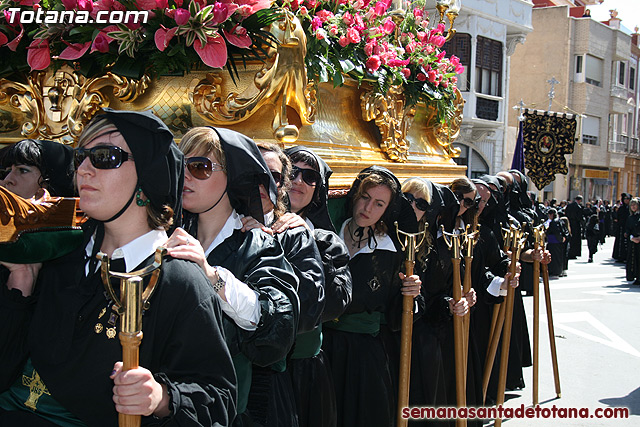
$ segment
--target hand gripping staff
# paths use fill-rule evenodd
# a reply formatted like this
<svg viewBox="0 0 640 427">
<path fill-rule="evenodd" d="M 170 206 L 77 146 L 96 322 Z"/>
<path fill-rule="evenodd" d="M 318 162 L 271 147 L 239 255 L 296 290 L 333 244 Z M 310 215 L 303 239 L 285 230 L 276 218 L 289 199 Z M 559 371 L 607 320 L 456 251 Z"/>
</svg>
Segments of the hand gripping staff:
<svg viewBox="0 0 640 427">
<path fill-rule="evenodd" d="M 463 318 L 454 314 L 453 318 L 454 328 L 455 371 L 456 377 L 456 399 L 458 408 L 466 407 L 466 362 L 467 358 L 465 352 Z M 451 259 L 453 267 L 453 290 L 452 295 L 456 303 L 462 299 L 462 292 L 460 272 L 461 250 L 461 240 L 464 236 L 458 232 L 450 233 L 446 232 L 443 225 L 441 227 L 442 235 L 451 253 Z M 456 421 L 456 427 L 463 427 L 467 425 L 467 418 L 458 418 Z"/>
<path fill-rule="evenodd" d="M 463 295 L 465 295 L 471 290 L 471 269 L 475 244 L 478 242 L 480 225 L 472 232 L 470 232 L 470 225 L 467 225 L 464 233 L 461 238 L 464 252 L 465 268 L 463 286 Z M 464 366 L 468 367 L 468 346 L 469 338 L 470 316 L 470 310 L 463 318 L 463 342 L 464 348 L 463 352 L 464 356 Z M 464 375 L 464 382 L 466 385 L 467 371 L 465 368 Z"/>
<path fill-rule="evenodd" d="M 510 345 L 513 315 L 514 297 L 515 289 L 508 284 L 507 289 L 506 304 L 502 342 L 498 387 L 496 402 L 496 407 L 504 404 L 509 351 Z M 520 256 L 520 253 L 526 242 L 527 234 L 523 232 L 524 224 L 519 229 L 512 224 L 508 230 L 503 230 L 506 234 L 505 240 L 509 239 L 511 250 L 511 263 L 510 267 L 511 277 L 515 276 L 516 270 L 516 264 Z M 496 418 L 494 426 L 501 427 L 502 418 Z"/>
<path fill-rule="evenodd" d="M 414 301 L 413 297 L 409 295 L 404 295 L 403 300 L 402 320 L 401 335 L 401 348 L 399 380 L 398 416 L 397 421 L 398 427 L 406 427 L 409 420 L 402 417 L 402 409 L 409 406 L 409 395 L 410 379 L 413 315 Z M 395 223 L 397 236 L 401 246 L 406 255 L 405 262 L 405 274 L 408 276 L 413 275 L 415 260 L 415 253 L 424 241 L 429 224 L 425 224 L 425 229 L 417 233 L 407 233 L 400 230 L 397 221 Z"/>
<path fill-rule="evenodd" d="M 114 304 L 114 308 L 120 316 L 120 327 L 119 338 L 122 346 L 123 358 L 123 372 L 139 367 L 139 347 L 143 337 L 142 328 L 142 313 L 150 307 L 149 300 L 155 290 L 162 266 L 163 257 L 166 253 L 166 248 L 156 248 L 154 262 L 145 268 L 129 273 L 125 273 L 110 271 L 110 261 L 107 255 L 101 252 L 96 255 L 101 261 L 101 276 L 106 291 Z M 141 423 L 141 415 L 118 414 L 119 427 L 139 427 Z M 113 288 L 111 281 L 112 277 L 120 279 L 120 298 Z M 151 274 L 150 282 L 143 291 L 143 278 Z"/>
</svg>

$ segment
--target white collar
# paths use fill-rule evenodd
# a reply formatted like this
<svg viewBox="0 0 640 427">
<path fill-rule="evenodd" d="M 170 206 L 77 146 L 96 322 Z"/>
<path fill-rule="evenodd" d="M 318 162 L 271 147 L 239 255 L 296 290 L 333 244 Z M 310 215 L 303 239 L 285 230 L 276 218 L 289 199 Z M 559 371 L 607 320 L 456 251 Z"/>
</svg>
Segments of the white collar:
<svg viewBox="0 0 640 427">
<path fill-rule="evenodd" d="M 275 221 L 275 214 L 274 210 L 271 210 L 271 211 L 265 214 L 264 215 L 264 220 L 263 225 L 267 227 L 270 227 Z"/>
<path fill-rule="evenodd" d="M 384 250 L 392 252 L 398 252 L 392 240 L 387 233 L 380 234 L 376 233 L 375 238 L 378 245 L 373 248 L 371 248 L 368 243 L 362 247 L 352 256 L 350 256 L 351 259 L 361 253 L 365 254 L 374 252 L 376 250 Z M 339 234 L 340 238 L 345 242 L 344 234 L 347 223 L 352 219 L 350 218 L 345 220 L 341 227 Z"/>
<path fill-rule="evenodd" d="M 114 250 L 111 259 L 117 259 L 124 258 L 125 264 L 125 269 L 127 273 L 131 272 L 147 258 L 155 252 L 156 248 L 165 244 L 168 239 L 166 232 L 161 229 L 152 230 L 145 234 Z M 95 242 L 95 233 L 91 237 L 85 249 L 87 257 L 91 256 Z M 87 269 L 89 264 L 88 262 Z"/>
<path fill-rule="evenodd" d="M 205 258 L 219 245 L 232 235 L 234 231 L 243 227 L 241 219 L 243 216 L 237 213 L 235 208 L 231 213 L 224 225 L 216 237 L 208 248 L 205 252 Z"/>
</svg>

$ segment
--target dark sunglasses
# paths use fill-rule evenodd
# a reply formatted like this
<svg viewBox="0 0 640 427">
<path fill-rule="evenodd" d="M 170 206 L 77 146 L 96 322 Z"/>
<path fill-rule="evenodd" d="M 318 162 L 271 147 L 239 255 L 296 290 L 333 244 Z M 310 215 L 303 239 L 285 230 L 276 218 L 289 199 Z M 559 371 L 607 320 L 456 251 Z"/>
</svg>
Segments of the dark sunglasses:
<svg viewBox="0 0 640 427">
<path fill-rule="evenodd" d="M 76 170 L 84 161 L 88 157 L 92 165 L 97 169 L 115 169 L 120 167 L 122 163 L 128 160 L 134 160 L 131 154 L 116 146 L 100 145 L 89 149 L 87 148 L 78 148 L 74 150 L 74 163 Z"/>
<path fill-rule="evenodd" d="M 296 166 L 292 166 L 292 169 L 290 177 L 291 181 L 293 181 L 297 178 L 298 174 L 302 174 L 302 179 L 307 185 L 311 186 L 315 186 L 320 180 L 320 174 L 316 171 L 312 169 L 300 168 Z"/>
<path fill-rule="evenodd" d="M 403 193 L 406 199 L 411 203 L 415 202 L 416 206 L 416 208 L 422 211 L 426 211 L 428 209 L 429 205 L 429 204 L 425 199 L 421 198 L 415 198 L 415 196 L 411 193 L 406 192 L 404 193 Z"/>
<path fill-rule="evenodd" d="M 283 177 L 281 173 L 277 171 L 270 171 L 271 174 L 277 186 L 277 187 L 281 187 L 283 183 Z"/>
<path fill-rule="evenodd" d="M 211 177 L 212 173 L 218 171 L 222 171 L 223 169 L 222 165 L 212 162 L 209 158 L 205 157 L 190 157 L 185 159 L 185 166 L 191 175 L 196 179 L 201 180 L 205 180 Z"/>
<path fill-rule="evenodd" d="M 462 195 L 458 194 L 456 194 L 456 196 L 458 200 L 464 207 L 468 209 L 473 207 L 477 205 L 476 203 L 476 199 L 467 198 Z"/>
</svg>

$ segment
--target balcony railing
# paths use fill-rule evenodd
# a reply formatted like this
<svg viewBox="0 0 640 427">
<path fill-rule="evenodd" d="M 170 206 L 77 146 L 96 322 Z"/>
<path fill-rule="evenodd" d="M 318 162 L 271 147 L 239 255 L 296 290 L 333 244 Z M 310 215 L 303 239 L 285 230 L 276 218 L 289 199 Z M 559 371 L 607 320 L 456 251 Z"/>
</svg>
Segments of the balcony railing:
<svg viewBox="0 0 640 427">
<path fill-rule="evenodd" d="M 638 138 L 631 138 L 629 146 L 629 150 L 630 154 L 639 154 L 640 152 L 640 142 Z"/>
<path fill-rule="evenodd" d="M 477 118 L 486 120 L 497 121 L 499 114 L 499 101 L 485 98 L 477 97 L 476 100 L 476 114 Z"/>
<path fill-rule="evenodd" d="M 615 140 L 609 141 L 609 152 L 616 153 L 620 153 L 625 154 L 629 152 L 629 147 L 628 138 L 627 141 L 617 141 Z M 622 138 L 619 135 L 618 138 Z"/>
</svg>

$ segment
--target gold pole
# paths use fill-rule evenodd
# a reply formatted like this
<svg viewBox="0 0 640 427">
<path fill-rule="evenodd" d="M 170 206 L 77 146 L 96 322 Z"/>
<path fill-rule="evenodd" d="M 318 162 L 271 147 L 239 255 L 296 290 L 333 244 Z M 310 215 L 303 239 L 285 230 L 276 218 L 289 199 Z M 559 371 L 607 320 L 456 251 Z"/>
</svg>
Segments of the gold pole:
<svg viewBox="0 0 640 427">
<path fill-rule="evenodd" d="M 464 348 L 464 326 L 462 317 L 454 314 L 453 318 L 454 328 L 455 373 L 456 377 L 456 399 L 458 408 L 466 407 L 466 372 Z M 442 225 L 442 230 L 443 236 L 451 252 L 451 259 L 453 267 L 453 287 L 452 296 L 456 303 L 460 301 L 462 297 L 462 292 L 460 272 L 460 248 L 460 234 L 446 233 Z M 456 427 L 464 427 L 468 424 L 466 418 L 458 418 L 456 421 Z"/>
<path fill-rule="evenodd" d="M 539 290 L 540 268 L 540 261 L 534 258 L 533 269 L 533 325 L 533 378 L 532 401 L 534 406 L 539 403 Z M 544 247 L 544 231 L 541 226 L 534 228 L 535 238 L 535 244 L 534 248 L 536 252 L 541 246 Z"/>
<path fill-rule="evenodd" d="M 550 344 L 554 377 L 556 395 L 559 399 L 561 395 L 559 372 L 557 357 L 554 328 L 551 303 L 551 299 L 549 281 L 548 267 L 546 264 L 542 264 L 543 280 L 545 295 L 545 299 L 547 315 Z"/>
<path fill-rule="evenodd" d="M 124 313 L 121 319 L 121 330 L 119 334 L 119 338 L 122 346 L 123 356 L 123 372 L 139 367 L 139 347 L 143 336 L 142 329 L 142 278 L 139 277 L 121 278 L 121 300 Z M 141 424 L 141 415 L 133 415 L 118 413 L 119 427 L 139 427 Z"/>
<path fill-rule="evenodd" d="M 401 334 L 401 349 L 399 373 L 399 383 L 397 421 L 398 427 L 406 427 L 409 420 L 402 417 L 402 412 L 409 404 L 411 358 L 414 300 L 413 296 L 405 295 L 403 299 L 402 321 Z M 406 255 L 405 264 L 405 274 L 409 276 L 413 275 L 415 262 L 415 253 L 422 243 L 428 226 L 425 226 L 425 231 L 417 233 L 407 233 L 400 230 L 396 221 L 395 226 L 399 241 Z M 422 234 L 422 240 L 416 244 L 417 238 Z"/>
</svg>

